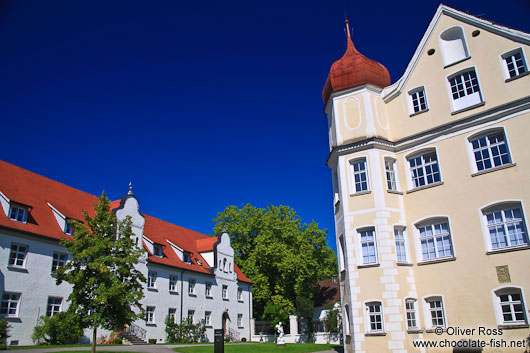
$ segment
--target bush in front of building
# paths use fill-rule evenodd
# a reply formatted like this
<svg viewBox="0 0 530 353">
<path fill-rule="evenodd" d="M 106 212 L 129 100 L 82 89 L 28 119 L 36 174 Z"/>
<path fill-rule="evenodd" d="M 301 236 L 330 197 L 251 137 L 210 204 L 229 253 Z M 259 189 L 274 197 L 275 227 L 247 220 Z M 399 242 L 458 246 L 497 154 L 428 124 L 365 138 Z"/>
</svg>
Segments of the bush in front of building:
<svg viewBox="0 0 530 353">
<path fill-rule="evenodd" d="M 10 326 L 6 319 L 4 318 L 0 318 L 0 349 L 7 349 L 7 338 L 10 337 L 9 332 Z"/>
<path fill-rule="evenodd" d="M 55 314 L 51 317 L 45 316 L 41 316 L 38 324 L 34 329 L 32 336 L 32 339 L 39 344 L 73 344 L 78 342 L 80 337 L 83 335 L 83 329 L 79 317 L 73 313 L 69 312 L 61 312 Z"/>
<path fill-rule="evenodd" d="M 203 320 L 196 324 L 193 323 L 191 318 L 184 319 L 180 324 L 175 323 L 173 319 L 168 316 L 166 320 L 166 326 L 167 342 L 172 343 L 195 343 L 207 340 L 206 339 L 206 330 L 205 321 Z"/>
</svg>

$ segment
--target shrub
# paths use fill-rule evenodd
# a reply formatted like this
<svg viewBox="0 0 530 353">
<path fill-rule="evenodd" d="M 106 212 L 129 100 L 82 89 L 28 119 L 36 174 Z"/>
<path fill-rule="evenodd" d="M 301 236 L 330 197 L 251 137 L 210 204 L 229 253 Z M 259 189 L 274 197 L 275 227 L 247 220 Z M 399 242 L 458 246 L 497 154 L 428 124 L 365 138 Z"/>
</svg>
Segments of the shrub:
<svg viewBox="0 0 530 353">
<path fill-rule="evenodd" d="M 79 339 L 83 334 L 82 326 L 79 318 L 75 313 L 67 312 L 62 312 L 54 315 L 53 317 L 41 316 L 38 324 L 34 329 L 32 336 L 33 340 L 38 343 L 51 344 L 70 344 L 77 343 Z"/>
<path fill-rule="evenodd" d="M 9 329 L 11 328 L 6 319 L 2 318 L 0 318 L 0 349 L 7 349 L 7 338 L 10 337 L 9 333 Z"/>
<path fill-rule="evenodd" d="M 152 338 L 151 338 L 148 340 L 149 344 L 156 344 L 157 340 L 158 339 Z"/>
<path fill-rule="evenodd" d="M 230 338 L 226 337 L 224 338 L 224 342 L 230 342 Z"/>
<path fill-rule="evenodd" d="M 243 342 L 246 342 L 247 340 L 248 339 L 244 337 L 240 340 Z"/>
<path fill-rule="evenodd" d="M 194 325 L 190 318 L 185 319 L 179 324 L 175 323 L 169 316 L 166 319 L 166 327 L 167 341 L 170 343 L 187 343 L 200 342 L 206 340 L 206 329 L 204 320 L 202 320 L 198 323 Z"/>
</svg>

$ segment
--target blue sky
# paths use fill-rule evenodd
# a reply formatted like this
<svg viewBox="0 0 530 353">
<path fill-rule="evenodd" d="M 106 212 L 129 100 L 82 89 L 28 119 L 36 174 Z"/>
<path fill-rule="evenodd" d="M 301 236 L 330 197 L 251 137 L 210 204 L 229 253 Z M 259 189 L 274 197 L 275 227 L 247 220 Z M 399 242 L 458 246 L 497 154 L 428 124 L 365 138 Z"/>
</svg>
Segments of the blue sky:
<svg viewBox="0 0 530 353">
<path fill-rule="evenodd" d="M 393 83 L 401 76 L 438 6 L 437 2 L 311 1 L 232 1 L 224 2 L 51 0 L 45 1 L 5 0 L 0 4 L 0 106 L 3 148 L 0 153 L 1 159 L 98 196 L 104 189 L 111 199 L 119 199 L 126 191 L 131 180 L 143 213 L 207 234 L 211 233 L 213 218 L 228 205 L 290 205 L 306 223 L 314 220 L 328 230 L 330 245 L 335 249 L 331 183 L 331 174 L 325 163 L 329 151 L 321 91 L 331 64 L 345 52 L 344 13 L 346 9 L 353 31 L 353 41 L 361 53 L 384 64 L 389 70 Z M 530 33 L 530 6 L 528 1 L 463 1 L 446 1 L 450 6 Z"/>
</svg>

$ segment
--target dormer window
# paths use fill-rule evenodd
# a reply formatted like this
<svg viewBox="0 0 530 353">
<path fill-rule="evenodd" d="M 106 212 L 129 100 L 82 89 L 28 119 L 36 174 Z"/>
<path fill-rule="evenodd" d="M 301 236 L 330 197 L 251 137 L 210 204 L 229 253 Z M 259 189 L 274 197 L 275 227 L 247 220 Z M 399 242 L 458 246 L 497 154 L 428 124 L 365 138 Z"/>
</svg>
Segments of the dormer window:
<svg viewBox="0 0 530 353">
<path fill-rule="evenodd" d="M 64 233 L 68 235 L 73 235 L 73 228 L 72 223 L 68 220 L 65 221 L 65 226 Z"/>
<path fill-rule="evenodd" d="M 158 257 L 163 257 L 163 249 L 162 245 L 156 244 L 154 246 L 154 255 Z"/>
<path fill-rule="evenodd" d="M 191 258 L 191 254 L 188 252 L 184 252 L 183 257 L 183 262 L 187 264 L 192 264 Z"/>
<path fill-rule="evenodd" d="M 27 222 L 27 214 L 28 210 L 24 207 L 19 205 L 14 205 L 12 204 L 10 208 L 9 217 L 10 219 L 18 222 L 25 223 Z"/>
</svg>

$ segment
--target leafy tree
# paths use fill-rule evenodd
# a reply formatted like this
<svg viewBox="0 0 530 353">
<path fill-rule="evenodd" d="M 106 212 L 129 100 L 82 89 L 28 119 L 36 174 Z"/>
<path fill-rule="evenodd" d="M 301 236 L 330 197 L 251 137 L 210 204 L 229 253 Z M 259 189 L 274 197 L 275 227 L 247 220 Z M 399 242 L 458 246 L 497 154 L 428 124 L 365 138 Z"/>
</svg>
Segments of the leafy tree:
<svg viewBox="0 0 530 353">
<path fill-rule="evenodd" d="M 213 219 L 215 235 L 225 229 L 230 236 L 235 253 L 235 260 L 242 270 L 253 282 L 253 306 L 256 317 L 275 320 L 285 317 L 284 311 L 295 310 L 299 316 L 308 316 L 308 312 L 312 312 L 312 300 L 319 281 L 337 274 L 336 258 L 332 249 L 327 245 L 326 230 L 320 230 L 314 221 L 308 224 L 302 222 L 296 212 L 287 206 L 270 206 L 266 208 L 257 208 L 248 204 L 240 208 L 231 205 Z"/>
<path fill-rule="evenodd" d="M 70 311 L 57 313 L 53 317 L 41 316 L 39 323 L 34 329 L 32 336 L 33 340 L 39 343 L 52 344 L 70 344 L 77 343 L 79 339 L 83 334 L 83 328 L 79 317 L 74 313 Z"/>
<path fill-rule="evenodd" d="M 11 327 L 8 322 L 5 318 L 0 318 L 0 349 L 7 349 L 7 340 L 10 336 L 9 334 L 9 330 Z"/>
<path fill-rule="evenodd" d="M 84 210 L 85 223 L 75 222 L 73 240 L 67 239 L 60 242 L 72 255 L 72 260 L 57 270 L 57 284 L 67 281 L 74 286 L 69 298 L 71 311 L 80 317 L 83 327 L 89 327 L 93 329 L 92 346 L 92 353 L 95 352 L 97 328 L 102 327 L 109 330 L 121 330 L 124 326 L 143 316 L 144 312 L 139 301 L 143 298 L 142 282 L 146 279 L 135 267 L 141 254 L 144 250 L 136 248 L 132 240 L 131 222 L 129 218 L 118 224 L 115 215 L 111 212 L 108 199 L 103 192 L 94 208 L 95 213 L 92 217 Z"/>
</svg>

